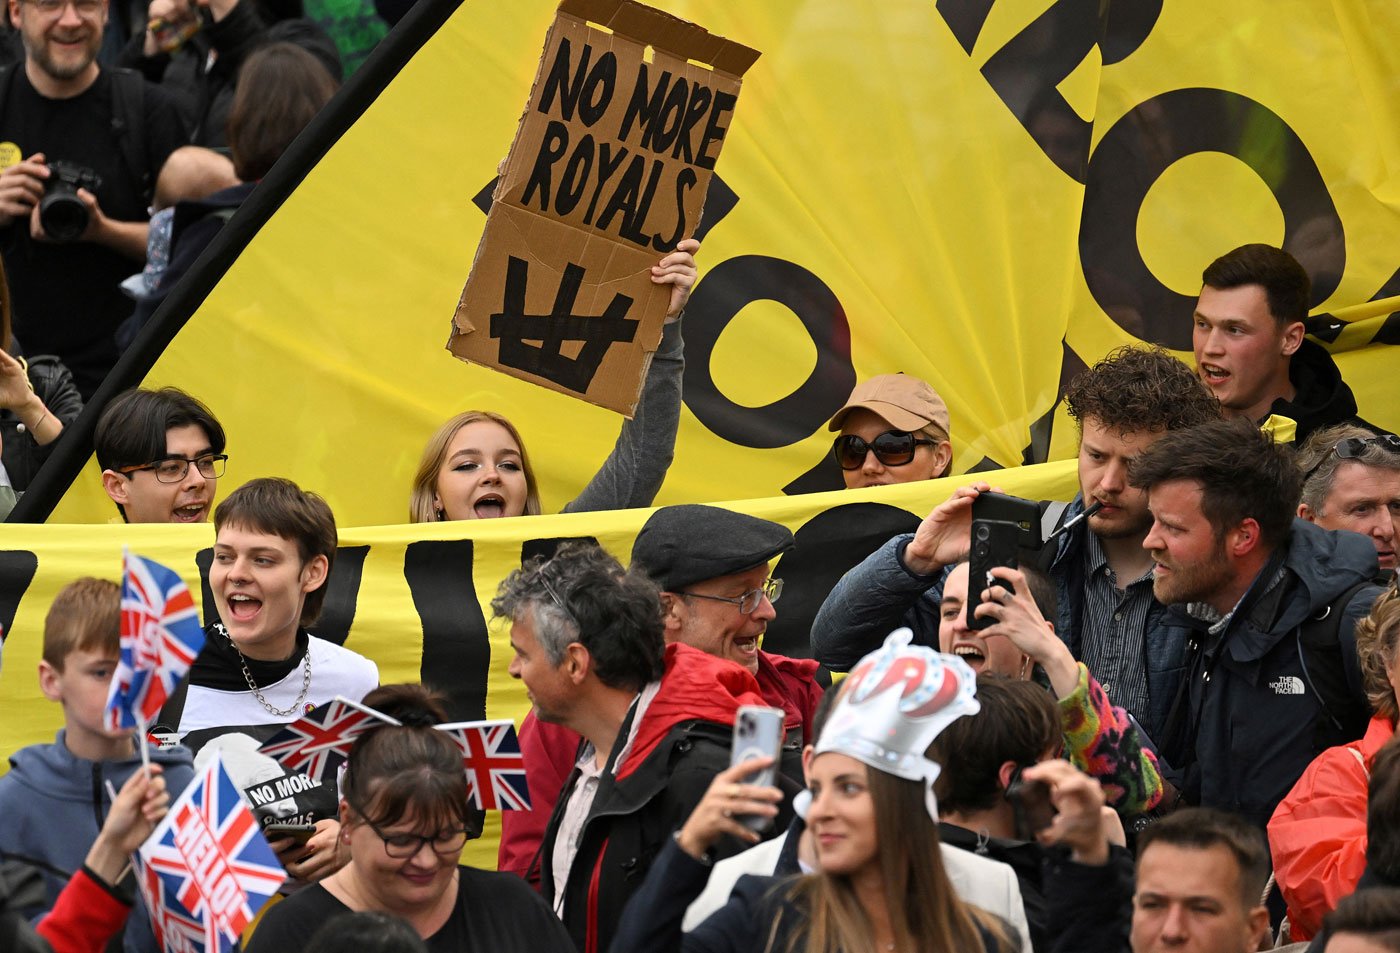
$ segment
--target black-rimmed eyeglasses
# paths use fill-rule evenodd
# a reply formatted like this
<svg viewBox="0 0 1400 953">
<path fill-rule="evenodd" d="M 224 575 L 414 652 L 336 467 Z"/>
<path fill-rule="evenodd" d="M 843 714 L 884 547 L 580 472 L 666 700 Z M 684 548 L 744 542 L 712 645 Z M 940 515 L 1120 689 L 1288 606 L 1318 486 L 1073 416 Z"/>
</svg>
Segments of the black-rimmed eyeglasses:
<svg viewBox="0 0 1400 953">
<path fill-rule="evenodd" d="M 1392 434 L 1382 434 L 1368 437 L 1352 437 L 1341 440 L 1322 455 L 1316 464 L 1306 472 L 1303 478 L 1304 485 L 1334 453 L 1340 461 L 1359 458 L 1369 446 L 1378 446 L 1393 454 L 1400 454 L 1400 437 Z"/>
<path fill-rule="evenodd" d="M 682 591 L 680 595 L 723 602 L 737 606 L 740 612 L 747 615 L 757 610 L 762 600 L 766 596 L 770 603 L 775 603 L 780 599 L 784 581 L 780 578 L 769 578 L 763 587 L 749 590 L 736 597 L 727 597 Z"/>
<path fill-rule="evenodd" d="M 190 465 L 194 465 L 200 474 L 206 479 L 217 479 L 224 476 L 228 454 L 206 454 L 195 458 L 167 457 L 150 463 L 119 468 L 118 472 L 125 474 L 148 470 L 153 472 L 158 481 L 164 483 L 177 483 L 183 480 L 188 472 Z"/>
<path fill-rule="evenodd" d="M 391 859 L 406 859 L 416 856 L 425 844 L 440 856 L 449 857 L 458 854 L 463 848 L 467 839 L 467 830 L 463 829 L 444 832 L 431 836 L 404 833 L 388 834 L 356 808 L 364 822 L 382 842 L 386 853 Z"/>
<path fill-rule="evenodd" d="M 845 434 L 837 437 L 833 445 L 833 455 L 843 470 L 855 470 L 863 466 L 868 452 L 873 451 L 877 459 L 883 466 L 892 467 L 907 465 L 913 460 L 917 447 L 923 445 L 934 445 L 934 441 L 905 431 L 891 430 L 878 435 L 868 443 L 861 437 L 851 434 Z"/>
</svg>

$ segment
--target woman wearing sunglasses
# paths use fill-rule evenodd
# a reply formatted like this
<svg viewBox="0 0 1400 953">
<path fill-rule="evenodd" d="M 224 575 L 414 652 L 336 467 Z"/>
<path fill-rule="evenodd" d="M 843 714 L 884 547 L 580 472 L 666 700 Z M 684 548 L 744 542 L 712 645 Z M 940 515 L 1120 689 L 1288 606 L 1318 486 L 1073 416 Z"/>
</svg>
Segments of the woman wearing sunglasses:
<svg viewBox="0 0 1400 953">
<path fill-rule="evenodd" d="M 369 730 L 354 742 L 341 785 L 341 841 L 351 860 L 334 874 L 271 908 L 256 929 L 246 953 L 277 953 L 302 949 L 327 922 L 362 911 L 391 913 L 409 922 L 433 953 L 479 950 L 497 953 L 573 953 L 572 941 L 541 898 L 519 877 L 457 865 L 472 822 L 461 752 L 453 738 L 433 727 L 447 719 L 438 698 L 420 685 L 381 686 L 364 697 L 364 704 L 402 723 Z"/>
<path fill-rule="evenodd" d="M 928 382 L 902 374 L 878 375 L 856 386 L 846 404 L 833 417 L 827 429 L 840 432 L 833 445 L 833 453 L 842 470 L 847 489 L 927 480 L 947 475 L 951 470 L 952 454 L 948 408 Z"/>
</svg>

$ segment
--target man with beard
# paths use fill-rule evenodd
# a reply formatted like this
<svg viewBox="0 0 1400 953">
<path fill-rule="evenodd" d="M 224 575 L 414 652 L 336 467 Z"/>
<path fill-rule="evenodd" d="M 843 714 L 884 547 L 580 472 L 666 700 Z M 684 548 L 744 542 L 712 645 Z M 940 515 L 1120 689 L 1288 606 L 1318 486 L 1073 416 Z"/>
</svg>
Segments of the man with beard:
<svg viewBox="0 0 1400 953">
<path fill-rule="evenodd" d="M 1310 762 L 1326 748 L 1359 738 L 1369 715 L 1355 657 L 1354 624 L 1368 612 L 1381 589 L 1370 582 L 1377 570 L 1376 547 L 1356 533 L 1330 531 L 1295 516 L 1302 479 L 1289 451 L 1244 419 L 1213 422 L 1162 437 L 1134 461 L 1130 483 L 1146 493 L 1153 523 L 1143 543 L 1153 559 L 1153 592 L 1158 601 L 1171 607 L 1168 622 L 1190 631 L 1182 688 L 1161 741 L 1161 752 L 1176 771 L 1175 783 L 1189 802 L 1236 812 L 1261 828 Z"/>
<path fill-rule="evenodd" d="M 100 69 L 96 58 L 108 12 L 108 0 L 8 0 L 10 18 L 23 39 L 25 62 L 0 71 L 0 171 L 0 247 L 11 284 L 14 334 L 30 354 L 55 354 L 68 366 L 85 401 L 89 399 L 119 355 L 113 332 L 134 307 L 119 283 L 144 261 L 148 228 L 146 210 L 157 174 L 169 154 L 188 139 L 170 96 L 129 71 Z M 66 203 L 43 205 L 67 185 Z"/>
<path fill-rule="evenodd" d="M 1098 678 L 1113 704 L 1128 710 L 1152 738 L 1166 721 L 1180 671 L 1185 636 L 1164 625 L 1164 608 L 1151 597 L 1151 562 L 1141 545 L 1151 521 L 1143 494 L 1128 484 L 1128 466 L 1136 456 L 1167 433 L 1219 418 L 1219 406 L 1186 366 L 1162 350 L 1123 347 L 1076 377 L 1065 391 L 1065 401 L 1081 432 L 1078 466 L 1080 492 L 1070 504 L 1045 504 L 1057 517 L 1044 520 L 1053 531 L 1072 522 L 1047 552 L 1048 572 L 1058 587 L 1057 633 Z M 811 635 L 814 657 L 834 669 L 845 669 L 878 645 L 885 634 L 902 623 L 913 629 L 917 643 L 936 646 L 943 574 L 969 547 L 971 502 L 986 484 L 960 490 L 926 518 L 915 533 L 896 537 L 845 576 L 832 591 L 816 617 Z M 1086 519 L 1077 519 L 1095 503 L 1100 507 Z"/>
</svg>

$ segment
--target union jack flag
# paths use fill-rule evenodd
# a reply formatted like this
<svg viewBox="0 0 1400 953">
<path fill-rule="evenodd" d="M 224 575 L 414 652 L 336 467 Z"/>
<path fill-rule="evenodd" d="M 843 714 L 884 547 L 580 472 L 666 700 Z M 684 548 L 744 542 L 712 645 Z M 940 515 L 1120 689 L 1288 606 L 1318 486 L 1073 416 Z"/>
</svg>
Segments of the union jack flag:
<svg viewBox="0 0 1400 953">
<path fill-rule="evenodd" d="M 120 659 L 110 687 L 105 718 L 109 731 L 151 724 L 203 646 L 205 638 L 191 594 L 178 574 L 154 561 L 127 553 L 125 559 L 121 606 Z"/>
<path fill-rule="evenodd" d="M 167 891 L 156 868 L 142 862 L 138 853 L 136 867 L 136 881 L 147 911 L 151 918 L 154 935 L 158 948 L 166 953 L 198 953 L 202 948 L 204 937 L 204 928 L 200 922 L 189 917 L 175 904 L 170 904 L 166 898 Z"/>
<path fill-rule="evenodd" d="M 318 783 L 334 778 L 338 767 L 346 761 L 354 741 L 368 729 L 381 725 L 398 725 L 397 720 L 337 695 L 333 700 L 316 708 L 270 737 L 259 749 L 261 753 L 275 760 L 289 771 L 302 772 Z"/>
<path fill-rule="evenodd" d="M 514 724 L 509 720 L 473 722 L 439 725 L 437 729 L 450 733 L 462 751 L 470 798 L 477 808 L 485 810 L 530 810 L 530 802 L 524 762 Z"/>
<path fill-rule="evenodd" d="M 222 764 L 222 755 L 217 754 L 176 801 L 149 839 L 139 848 L 139 858 L 152 873 L 143 877 L 143 891 L 150 894 L 153 925 L 167 937 L 177 936 L 197 953 L 228 953 L 265 902 L 282 884 L 287 876 Z"/>
</svg>

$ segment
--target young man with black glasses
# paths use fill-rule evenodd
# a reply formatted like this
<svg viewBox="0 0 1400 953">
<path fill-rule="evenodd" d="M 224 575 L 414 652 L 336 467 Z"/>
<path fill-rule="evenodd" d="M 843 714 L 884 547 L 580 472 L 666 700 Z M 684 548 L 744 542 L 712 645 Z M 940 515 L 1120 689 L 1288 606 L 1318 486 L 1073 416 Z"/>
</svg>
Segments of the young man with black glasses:
<svg viewBox="0 0 1400 953">
<path fill-rule="evenodd" d="M 1358 426 L 1343 424 L 1314 432 L 1299 449 L 1297 461 L 1303 475 L 1303 489 L 1297 515 L 1326 529 L 1352 531 L 1368 536 L 1376 548 L 1380 570 L 1385 578 L 1392 577 L 1397 567 L 1397 544 L 1400 540 L 1400 437 L 1389 434 L 1378 435 Z"/>
<path fill-rule="evenodd" d="M 943 400 L 927 381 L 901 374 L 878 375 L 859 384 L 828 425 L 828 430 L 840 432 L 833 445 L 833 454 L 841 468 L 847 489 L 934 479 L 948 474 L 952 461 L 949 412 Z"/>
<path fill-rule="evenodd" d="M 1078 466 L 1080 492 L 1071 503 L 1043 503 L 1046 536 L 1066 527 L 1046 550 L 1047 573 L 1056 582 L 1059 610 L 1055 629 L 1077 659 L 1093 671 L 1114 705 L 1126 709 L 1152 738 L 1164 724 L 1175 690 L 1185 646 L 1184 633 L 1170 631 L 1164 622 L 1165 610 L 1152 596 L 1151 561 L 1141 546 L 1151 522 L 1144 494 L 1128 485 L 1128 466 L 1138 455 L 1167 433 L 1221 417 L 1219 405 L 1187 366 L 1160 349 L 1123 347 L 1071 380 L 1063 398 L 1080 431 Z M 878 645 L 899 624 L 911 627 L 917 643 L 937 647 L 942 583 L 947 569 L 969 550 L 971 503 L 988 484 L 962 488 L 928 515 L 915 533 L 895 537 L 842 578 L 819 610 L 810 636 L 814 656 L 831 668 L 845 670 Z"/>
<path fill-rule="evenodd" d="M 179 389 L 169 387 L 158 390 L 133 389 L 124 392 L 107 405 L 99 421 L 93 442 L 105 490 L 127 523 L 207 523 L 213 508 L 219 478 L 223 476 L 227 460 L 224 430 L 205 404 Z"/>
</svg>

